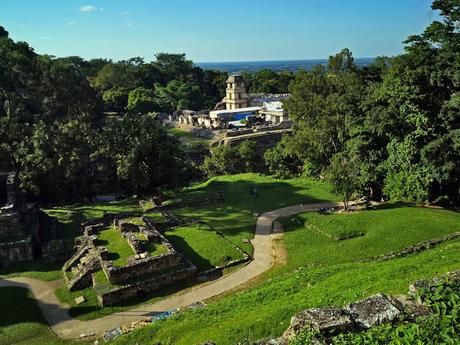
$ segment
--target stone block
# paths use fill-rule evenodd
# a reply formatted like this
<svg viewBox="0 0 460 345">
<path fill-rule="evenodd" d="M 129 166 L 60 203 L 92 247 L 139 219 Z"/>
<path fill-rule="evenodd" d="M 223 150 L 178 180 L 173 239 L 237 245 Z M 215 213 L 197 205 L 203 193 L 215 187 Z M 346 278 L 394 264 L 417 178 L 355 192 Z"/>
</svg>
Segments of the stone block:
<svg viewBox="0 0 460 345">
<path fill-rule="evenodd" d="M 75 303 L 78 305 L 84 303 L 82 302 L 86 302 L 85 301 L 84 295 L 83 297 L 82 295 L 75 298 Z"/>
<path fill-rule="evenodd" d="M 355 322 L 360 328 L 367 329 L 373 326 L 385 323 L 390 323 L 397 319 L 401 313 L 401 311 L 393 305 L 389 299 L 384 294 L 378 294 L 348 305 L 344 308 L 353 318 Z"/>
<path fill-rule="evenodd" d="M 289 333 L 297 333 L 307 326 L 309 326 L 322 333 L 334 333 L 338 331 L 342 332 L 351 330 L 355 327 L 353 321 L 349 315 L 344 310 L 333 307 L 328 307 L 324 308 L 313 308 L 301 312 L 292 317 L 290 328 L 288 329 Z"/>
</svg>

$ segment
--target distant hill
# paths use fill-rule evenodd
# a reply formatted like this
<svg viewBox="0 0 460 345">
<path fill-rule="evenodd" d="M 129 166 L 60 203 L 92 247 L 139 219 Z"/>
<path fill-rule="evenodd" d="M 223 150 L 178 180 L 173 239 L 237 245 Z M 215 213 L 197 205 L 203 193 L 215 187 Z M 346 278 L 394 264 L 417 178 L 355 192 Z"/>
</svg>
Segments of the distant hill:
<svg viewBox="0 0 460 345">
<path fill-rule="evenodd" d="M 252 72 L 256 72 L 262 69 L 271 69 L 277 72 L 284 71 L 290 71 L 294 72 L 300 69 L 310 70 L 316 65 L 320 64 L 324 65 L 328 63 L 328 59 L 311 59 L 309 60 L 289 60 L 267 61 L 252 61 L 230 62 L 208 62 L 196 63 L 196 65 L 204 69 L 218 70 L 233 73 L 245 71 Z M 359 67 L 371 64 L 375 58 L 355 58 L 355 64 Z"/>
</svg>

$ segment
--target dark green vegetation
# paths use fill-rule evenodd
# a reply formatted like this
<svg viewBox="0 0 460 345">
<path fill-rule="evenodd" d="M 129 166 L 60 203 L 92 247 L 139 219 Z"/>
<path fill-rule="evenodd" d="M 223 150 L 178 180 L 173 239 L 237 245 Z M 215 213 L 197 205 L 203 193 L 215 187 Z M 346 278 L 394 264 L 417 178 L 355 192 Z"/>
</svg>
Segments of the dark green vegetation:
<svg viewBox="0 0 460 345">
<path fill-rule="evenodd" d="M 186 161 L 184 152 L 200 150 L 207 147 L 208 141 L 178 130 L 172 130 L 176 136 L 170 136 L 158 126 L 155 117 L 157 112 L 170 113 L 177 110 L 190 109 L 194 110 L 211 109 L 224 97 L 226 74 L 197 67 L 182 54 L 157 54 L 154 61 L 147 63 L 140 57 L 118 62 L 101 59 L 85 60 L 77 56 L 62 58 L 36 54 L 26 42 L 14 42 L 2 27 L 0 32 L 0 105 L 0 149 L 0 169 L 14 171 L 17 175 L 16 185 L 27 193 L 29 199 L 51 202 L 72 202 L 84 200 L 92 200 L 95 195 L 111 192 L 150 194 L 157 188 L 184 185 L 197 176 L 197 171 Z M 285 91 L 292 74 L 287 75 L 261 71 L 252 76 L 251 91 Z"/>
<path fill-rule="evenodd" d="M 252 74 L 248 72 L 244 72 L 242 73 L 248 92 L 253 93 L 265 93 L 278 94 L 287 93 L 289 84 L 294 78 L 294 73 L 286 71 L 277 73 L 269 69 L 263 69 Z"/>
<path fill-rule="evenodd" d="M 397 250 L 430 238 L 435 238 L 460 230 L 460 215 L 454 211 L 413 207 L 409 205 L 393 203 L 380 206 L 376 209 L 345 214 L 321 215 L 313 212 L 283 220 L 288 261 L 287 266 L 278 266 L 266 274 L 267 280 L 244 292 L 222 298 L 198 311 L 188 311 L 158 324 L 117 339 L 114 344 L 130 344 L 139 341 L 168 343 L 168 339 L 175 344 L 199 343 L 211 338 L 218 344 L 234 344 L 240 341 L 254 340 L 269 336 L 278 336 L 288 327 L 291 316 L 301 310 L 313 307 L 335 305 L 339 306 L 379 292 L 392 294 L 405 293 L 410 283 L 420 278 L 438 275 L 458 268 L 460 264 L 460 240 L 452 240 L 433 248 L 416 254 L 384 261 L 366 260 L 379 254 Z M 343 240 L 330 238 L 345 233 L 349 229 L 359 231 L 363 235 Z"/>
<path fill-rule="evenodd" d="M 262 158 L 259 152 L 258 152 L 256 143 L 251 141 L 245 141 L 235 147 L 225 146 L 218 146 L 211 150 L 212 155 L 206 157 L 201 168 L 204 174 L 209 177 L 251 172 L 262 172 L 265 170 L 263 165 Z"/>
<path fill-rule="evenodd" d="M 338 345 L 345 345 L 349 344 L 360 345 L 413 344 L 446 344 L 454 345 L 460 343 L 460 281 L 453 281 L 445 280 L 437 283 L 428 290 L 423 290 L 419 292 L 422 301 L 429 306 L 433 315 L 426 317 L 420 317 L 414 322 L 407 322 L 396 326 L 386 325 L 377 326 L 365 332 L 340 335 L 331 339 L 331 344 Z M 308 345 L 319 335 L 314 330 L 306 329 L 293 340 L 289 345 Z"/>
<path fill-rule="evenodd" d="M 422 34 L 411 36 L 405 41 L 405 54 L 391 58 L 381 57 L 376 59 L 373 65 L 358 70 L 354 64 L 351 52 L 346 49 L 331 58 L 327 67 L 318 66 L 310 72 L 299 71 L 289 88 L 291 97 L 284 103 L 294 123 L 295 135 L 284 140 L 278 148 L 267 154 L 267 164 L 271 173 L 280 176 L 305 174 L 314 176 L 330 174 L 338 192 L 347 200 L 352 192 L 361 193 L 378 199 L 382 196 L 396 200 L 412 200 L 458 204 L 460 193 L 460 76 L 460 34 L 458 30 L 460 11 L 457 1 L 445 0 L 435 0 L 431 7 L 440 12 L 441 21 L 434 21 Z"/>
<path fill-rule="evenodd" d="M 17 176 L 16 185 L 27 193 L 28 199 L 52 202 L 91 200 L 95 195 L 108 192 L 143 193 L 151 194 L 157 187 L 182 185 L 188 182 L 193 171 L 178 146 L 177 140 L 157 125 L 154 114 L 147 115 L 149 92 L 142 92 L 137 88 L 155 88 L 156 108 L 167 111 L 189 107 L 200 109 L 207 104 L 213 104 L 220 98 L 218 90 L 219 80 L 225 80 L 225 76 L 213 71 L 204 71 L 196 67 L 182 55 L 158 54 L 154 62 L 146 64 L 140 58 L 116 63 L 99 59 L 86 61 L 78 57 L 56 58 L 46 55 L 38 55 L 24 42 L 14 42 L 2 27 L 0 31 L 0 167 L 2 171 L 14 171 Z M 103 111 L 117 111 L 122 102 L 120 114 L 111 116 Z M 129 106 L 125 103 L 132 92 Z"/>
<path fill-rule="evenodd" d="M 40 345 L 44 344 L 49 345 L 79 344 L 84 345 L 86 342 L 73 342 L 61 340 L 54 335 L 46 323 L 36 302 L 30 292 L 26 288 L 8 287 L 2 287 L 0 291 L 2 311 L 0 314 L 0 345 L 6 345 L 15 344 Z"/>
</svg>

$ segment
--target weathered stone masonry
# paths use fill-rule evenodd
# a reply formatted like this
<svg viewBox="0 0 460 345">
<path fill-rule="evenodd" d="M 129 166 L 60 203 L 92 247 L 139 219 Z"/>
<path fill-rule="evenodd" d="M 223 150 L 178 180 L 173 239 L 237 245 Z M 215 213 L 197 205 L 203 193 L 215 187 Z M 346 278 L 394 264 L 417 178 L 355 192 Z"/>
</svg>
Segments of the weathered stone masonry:
<svg viewBox="0 0 460 345">
<path fill-rule="evenodd" d="M 155 227 L 144 217 L 145 226 L 140 226 L 129 222 L 123 217 L 130 218 L 131 214 L 123 215 L 107 215 L 98 221 L 84 224 L 84 235 L 76 240 L 77 248 L 75 255 L 62 267 L 69 290 L 77 290 L 93 286 L 96 290 L 99 302 L 103 306 L 115 304 L 159 289 L 185 279 L 192 277 L 197 271 L 196 267 L 183 256 L 175 250 L 169 241 L 155 229 Z M 108 258 L 107 248 L 98 245 L 97 237 L 99 232 L 112 224 L 115 226 L 136 254 L 128 258 L 127 264 L 123 266 L 115 266 Z M 166 248 L 166 253 L 151 256 L 144 246 L 146 242 L 160 245 Z M 96 280 L 94 273 L 102 269 L 111 286 L 100 286 Z M 145 237 L 146 241 L 140 241 L 135 234 L 141 234 Z"/>
</svg>

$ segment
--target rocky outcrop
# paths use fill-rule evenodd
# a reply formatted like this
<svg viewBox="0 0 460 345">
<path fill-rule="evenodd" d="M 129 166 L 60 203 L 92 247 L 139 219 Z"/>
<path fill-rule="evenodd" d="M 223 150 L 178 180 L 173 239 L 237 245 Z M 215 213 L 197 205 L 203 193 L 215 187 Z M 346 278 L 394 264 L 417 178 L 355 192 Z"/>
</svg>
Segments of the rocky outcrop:
<svg viewBox="0 0 460 345">
<path fill-rule="evenodd" d="M 342 309 L 334 307 L 314 308 L 302 311 L 292 317 L 290 326 L 283 335 L 282 339 L 286 339 L 286 343 L 293 338 L 303 329 L 308 326 L 319 332 L 322 335 L 329 336 L 340 333 L 369 328 L 384 323 L 390 323 L 399 317 L 405 307 L 398 303 L 398 306 L 403 309 L 399 309 L 391 299 L 381 293 L 356 302 L 349 304 Z M 276 341 L 278 341 L 282 344 L 281 338 Z"/>
<path fill-rule="evenodd" d="M 460 269 L 437 278 L 421 280 L 415 282 L 409 286 L 409 295 L 394 296 L 390 296 L 380 293 L 356 302 L 350 303 L 343 308 L 329 307 L 308 309 L 298 313 L 291 318 L 290 327 L 278 338 L 269 338 L 260 340 L 254 343 L 258 345 L 288 345 L 291 340 L 305 328 L 309 327 L 318 332 L 319 336 L 315 344 L 323 344 L 328 343 L 328 339 L 337 334 L 353 331 L 365 330 L 384 323 L 394 323 L 402 320 L 411 321 L 415 320 L 418 316 L 425 316 L 430 314 L 429 308 L 423 304 L 423 301 L 419 299 L 418 292 L 422 289 L 434 289 L 441 282 L 446 280 L 460 282 Z"/>
<path fill-rule="evenodd" d="M 314 329 L 322 333 L 331 333 L 348 331 L 354 329 L 354 322 L 350 315 L 342 309 L 331 307 L 327 307 L 325 308 L 315 308 L 306 310 L 299 313 L 292 317 L 290 327 L 284 335 L 287 339 L 288 338 L 297 333 L 308 325 Z"/>
<path fill-rule="evenodd" d="M 347 305 L 344 309 L 351 317 L 357 328 L 363 329 L 367 329 L 373 326 L 385 323 L 390 323 L 397 319 L 401 312 L 392 302 L 389 298 L 382 294 L 378 294 L 363 300 Z"/>
</svg>

